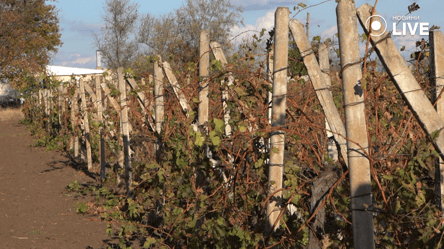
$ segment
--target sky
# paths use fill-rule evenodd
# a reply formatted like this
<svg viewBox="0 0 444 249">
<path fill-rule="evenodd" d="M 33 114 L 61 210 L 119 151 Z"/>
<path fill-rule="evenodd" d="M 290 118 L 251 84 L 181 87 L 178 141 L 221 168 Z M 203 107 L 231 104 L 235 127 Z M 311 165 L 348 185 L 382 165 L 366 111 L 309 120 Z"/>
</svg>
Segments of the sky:
<svg viewBox="0 0 444 249">
<path fill-rule="evenodd" d="M 58 0 L 57 2 L 47 1 L 47 4 L 54 4 L 59 11 L 59 25 L 60 23 L 63 44 L 59 49 L 58 53 L 53 56 L 50 64 L 54 65 L 75 67 L 96 68 L 96 48 L 94 42 L 94 34 L 99 34 L 103 25 L 102 19 L 105 0 Z M 322 0 L 231 0 L 232 4 L 243 7 L 244 26 L 236 26 L 232 28 L 230 35 L 234 36 L 248 30 L 254 30 L 259 31 L 263 28 L 270 30 L 274 25 L 274 14 L 277 7 L 288 7 L 290 11 L 290 18 L 295 18 L 305 24 L 308 11 L 310 15 L 310 37 L 319 36 L 323 38 L 334 38 L 337 31 L 336 14 L 335 10 L 337 3 L 333 0 L 326 1 Z M 442 12 L 444 1 L 440 0 L 378 0 L 376 11 L 387 20 L 388 31 L 392 31 L 393 16 L 405 16 L 408 12 L 408 6 L 416 2 L 421 8 L 409 15 L 419 18 L 419 21 L 408 21 L 413 25 L 417 22 L 427 22 L 430 26 L 435 25 L 444 28 L 444 21 Z M 165 0 L 161 1 L 145 0 L 131 0 L 140 4 L 139 13 L 158 16 L 178 9 L 186 0 Z M 394 37 L 395 44 L 400 48 L 405 45 L 405 51 L 401 53 L 406 57 L 416 50 L 415 42 L 421 39 L 419 31 L 411 35 L 406 29 L 408 34 Z M 302 2 L 308 6 L 317 5 L 306 9 L 296 14 L 293 8 Z M 355 0 L 356 8 L 366 3 L 373 5 L 375 0 Z M 246 32 L 241 37 L 246 36 L 250 37 L 254 34 Z M 362 53 L 365 45 L 361 42 L 360 47 Z M 402 22 L 397 27 L 399 32 L 402 27 Z M 363 33 L 362 28 L 359 27 L 359 34 Z M 427 40 L 428 36 L 422 36 Z"/>
</svg>

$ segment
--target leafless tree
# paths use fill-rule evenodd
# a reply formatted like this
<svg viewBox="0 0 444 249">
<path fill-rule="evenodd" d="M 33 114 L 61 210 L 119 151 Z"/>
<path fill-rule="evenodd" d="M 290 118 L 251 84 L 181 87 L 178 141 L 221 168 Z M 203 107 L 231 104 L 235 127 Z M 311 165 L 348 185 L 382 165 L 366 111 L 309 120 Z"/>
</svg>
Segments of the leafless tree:
<svg viewBox="0 0 444 249">
<path fill-rule="evenodd" d="M 105 25 L 102 29 L 101 35 L 95 34 L 95 41 L 97 48 L 101 50 L 104 56 L 103 58 L 104 62 L 108 68 L 129 67 L 133 58 L 137 54 L 138 44 L 134 38 L 134 34 L 138 18 L 138 11 L 139 5 L 136 3 L 131 3 L 130 0 L 106 0 L 104 7 L 104 14 L 102 15 Z"/>
</svg>

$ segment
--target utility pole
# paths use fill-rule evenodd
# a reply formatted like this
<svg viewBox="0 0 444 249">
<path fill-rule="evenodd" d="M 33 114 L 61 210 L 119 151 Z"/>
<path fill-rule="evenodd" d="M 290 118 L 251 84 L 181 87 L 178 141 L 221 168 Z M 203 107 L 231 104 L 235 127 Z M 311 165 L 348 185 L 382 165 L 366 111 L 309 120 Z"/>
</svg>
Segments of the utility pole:
<svg viewBox="0 0 444 249">
<path fill-rule="evenodd" d="M 307 15 L 306 28 L 306 34 L 308 38 L 309 36 L 309 26 L 310 18 L 310 14 L 308 11 Z"/>
</svg>

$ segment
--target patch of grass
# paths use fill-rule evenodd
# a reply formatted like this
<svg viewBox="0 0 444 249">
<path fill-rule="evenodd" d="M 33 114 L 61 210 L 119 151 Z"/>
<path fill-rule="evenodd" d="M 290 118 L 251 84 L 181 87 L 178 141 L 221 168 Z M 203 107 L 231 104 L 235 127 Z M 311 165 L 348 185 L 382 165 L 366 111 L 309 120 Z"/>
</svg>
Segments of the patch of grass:
<svg viewBox="0 0 444 249">
<path fill-rule="evenodd" d="M 24 115 L 21 109 L 22 108 L 0 108 L 0 121 L 6 121 L 19 120 L 24 119 Z"/>
<path fill-rule="evenodd" d="M 34 235 L 41 234 L 41 232 L 39 231 L 30 231 L 29 234 Z"/>
</svg>

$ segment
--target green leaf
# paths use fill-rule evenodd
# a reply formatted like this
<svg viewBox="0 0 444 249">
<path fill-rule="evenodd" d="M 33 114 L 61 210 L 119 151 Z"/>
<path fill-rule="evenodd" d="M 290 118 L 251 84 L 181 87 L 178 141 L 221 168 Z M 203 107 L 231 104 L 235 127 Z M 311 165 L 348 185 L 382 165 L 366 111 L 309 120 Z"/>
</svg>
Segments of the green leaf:
<svg viewBox="0 0 444 249">
<path fill-rule="evenodd" d="M 279 153 L 279 149 L 277 147 L 273 147 L 272 149 L 272 153 Z"/>
<path fill-rule="evenodd" d="M 240 123 L 238 127 L 239 127 L 239 131 L 241 132 L 245 132 L 247 129 L 247 124 L 243 122 L 241 123 Z"/>
<path fill-rule="evenodd" d="M 81 214 L 83 214 L 87 212 L 88 208 L 88 206 L 86 205 L 87 204 L 82 202 L 80 206 L 77 208 L 77 212 Z"/>
<path fill-rule="evenodd" d="M 439 136 L 439 134 L 441 130 L 438 130 L 434 131 L 431 135 L 432 140 L 436 141 L 434 140 L 437 139 Z"/>
<path fill-rule="evenodd" d="M 395 214 L 399 212 L 398 211 L 401 209 L 401 205 L 400 200 L 396 200 L 396 203 L 394 212 Z"/>
<path fill-rule="evenodd" d="M 259 159 L 255 164 L 255 168 L 260 168 L 263 164 L 263 159 Z"/>
<path fill-rule="evenodd" d="M 156 243 L 156 239 L 149 237 L 151 238 L 148 238 L 145 242 L 143 246 L 143 248 L 148 248 L 155 243 Z"/>
<path fill-rule="evenodd" d="M 426 204 L 426 200 L 424 194 L 423 195 L 422 191 L 418 191 L 418 193 L 415 198 L 416 202 L 417 205 L 420 206 L 424 204 L 425 202 Z"/>
<path fill-rule="evenodd" d="M 213 145 L 217 147 L 218 146 L 220 145 L 221 141 L 220 137 L 218 137 L 216 131 L 211 131 L 210 134 L 210 139 Z"/>
<path fill-rule="evenodd" d="M 264 34 L 266 30 L 267 29 L 263 28 L 260 33 L 260 37 L 262 37 Z"/>
<path fill-rule="evenodd" d="M 410 184 L 402 183 L 402 185 L 405 189 L 414 194 L 416 194 L 416 192 L 413 184 Z"/>
<path fill-rule="evenodd" d="M 393 181 L 393 176 L 389 175 L 383 175 L 382 178 L 389 181 Z"/>
<path fill-rule="evenodd" d="M 218 133 L 223 133 L 224 131 L 224 127 L 225 125 L 223 120 L 219 119 L 215 118 L 217 119 L 214 119 L 215 127 L 215 131 Z"/>
<path fill-rule="evenodd" d="M 302 196 L 300 195 L 295 195 L 291 201 L 291 203 L 295 204 L 296 205 L 297 205 Z"/>
<path fill-rule="evenodd" d="M 340 49 L 339 48 L 335 50 L 338 58 L 340 57 Z"/>
<path fill-rule="evenodd" d="M 364 33 L 363 32 L 361 40 L 362 42 L 367 40 L 367 35 Z"/>
<path fill-rule="evenodd" d="M 202 136 L 203 135 L 199 132 L 196 132 L 196 138 L 194 143 L 195 145 L 200 147 L 201 146 L 203 145 L 204 139 Z"/>
<path fill-rule="evenodd" d="M 112 234 L 112 229 L 110 224 L 107 224 L 106 232 L 108 235 L 109 236 L 113 235 Z"/>
</svg>

